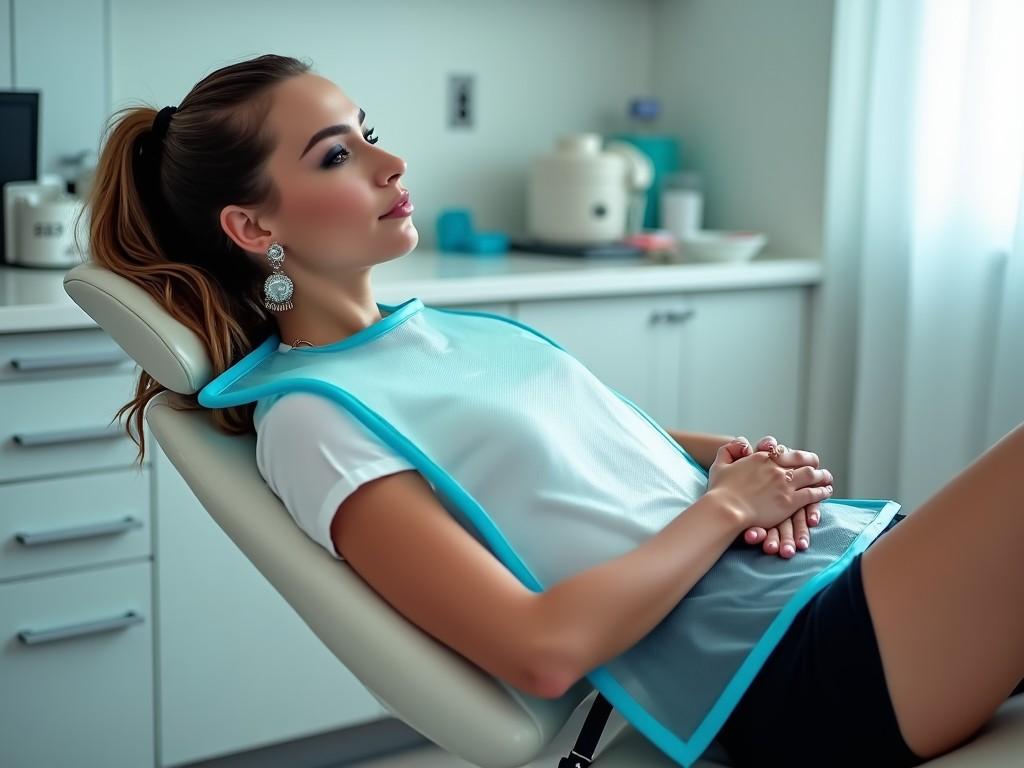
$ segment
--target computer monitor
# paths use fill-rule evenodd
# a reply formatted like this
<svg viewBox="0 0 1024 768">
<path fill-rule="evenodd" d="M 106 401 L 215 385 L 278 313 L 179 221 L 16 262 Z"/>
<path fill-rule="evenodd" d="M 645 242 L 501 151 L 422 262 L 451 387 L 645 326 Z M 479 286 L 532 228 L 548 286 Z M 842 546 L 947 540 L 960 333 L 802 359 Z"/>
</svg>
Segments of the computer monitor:
<svg viewBox="0 0 1024 768">
<path fill-rule="evenodd" d="M 40 91 L 0 91 L 0 200 L 2 196 L 3 185 L 11 181 L 35 181 L 38 177 L 39 114 Z M 6 263 L 5 246 L 5 218 L 0 210 L 0 264 Z"/>
</svg>

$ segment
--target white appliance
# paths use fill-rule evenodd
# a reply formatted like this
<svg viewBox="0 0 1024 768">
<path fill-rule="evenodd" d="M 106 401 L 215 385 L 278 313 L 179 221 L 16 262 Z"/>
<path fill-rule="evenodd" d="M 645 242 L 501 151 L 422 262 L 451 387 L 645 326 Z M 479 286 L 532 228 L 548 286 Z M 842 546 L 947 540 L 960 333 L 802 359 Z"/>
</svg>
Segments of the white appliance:
<svg viewBox="0 0 1024 768">
<path fill-rule="evenodd" d="M 610 140 L 602 148 L 602 137 L 595 133 L 581 133 L 560 137 L 554 152 L 535 157 L 530 164 L 526 228 L 530 236 L 538 241 L 562 244 L 595 244 L 621 241 L 628 234 L 639 232 L 642 226 L 647 190 L 653 181 L 654 167 L 649 157 L 632 145 L 622 141 Z"/>
<path fill-rule="evenodd" d="M 66 193 L 65 181 L 57 175 L 45 175 L 36 181 L 14 181 L 3 184 L 4 254 L 6 263 L 35 268 L 67 268 L 85 261 L 88 247 L 88 212 L 83 199 Z M 78 222 L 78 244 L 75 240 L 75 226 Z"/>
</svg>

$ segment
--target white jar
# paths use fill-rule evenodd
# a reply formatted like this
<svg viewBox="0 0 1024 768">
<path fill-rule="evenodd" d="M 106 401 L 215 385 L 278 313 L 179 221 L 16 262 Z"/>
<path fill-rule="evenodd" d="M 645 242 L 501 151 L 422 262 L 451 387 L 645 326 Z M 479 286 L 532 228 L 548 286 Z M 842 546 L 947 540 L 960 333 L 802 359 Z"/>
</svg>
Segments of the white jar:
<svg viewBox="0 0 1024 768">
<path fill-rule="evenodd" d="M 24 199 L 15 201 L 15 217 L 17 232 L 14 261 L 22 266 L 46 268 L 64 268 L 82 263 L 83 255 L 77 245 L 88 241 L 88 210 L 81 199 L 62 192 L 50 198 L 31 202 Z M 75 235 L 75 224 L 79 225 L 79 238 L 76 243 Z"/>
<path fill-rule="evenodd" d="M 571 244 L 603 243 L 621 240 L 626 231 L 630 167 L 625 155 L 602 148 L 602 137 L 596 133 L 579 133 L 559 137 L 555 151 L 535 157 L 531 162 L 528 183 L 526 221 L 528 236 L 542 241 Z"/>
<path fill-rule="evenodd" d="M 660 227 L 670 231 L 677 240 L 682 240 L 700 231 L 702 226 L 703 195 L 700 177 L 693 173 L 674 173 L 666 176 L 660 195 Z"/>
</svg>

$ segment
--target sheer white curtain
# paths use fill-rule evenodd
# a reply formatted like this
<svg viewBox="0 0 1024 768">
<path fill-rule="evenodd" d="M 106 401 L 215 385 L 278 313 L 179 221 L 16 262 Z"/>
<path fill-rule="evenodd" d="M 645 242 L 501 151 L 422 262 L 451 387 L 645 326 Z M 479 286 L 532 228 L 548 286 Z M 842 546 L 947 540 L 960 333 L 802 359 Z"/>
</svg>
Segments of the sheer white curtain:
<svg viewBox="0 0 1024 768">
<path fill-rule="evenodd" d="M 908 513 L 1014 426 L 1024 421 L 1024 2 L 1017 0 L 876 0 L 868 17 L 868 65 L 864 75 L 863 170 L 858 243 L 850 255 L 856 262 L 856 339 L 848 453 L 848 496 L 897 499 Z"/>
</svg>

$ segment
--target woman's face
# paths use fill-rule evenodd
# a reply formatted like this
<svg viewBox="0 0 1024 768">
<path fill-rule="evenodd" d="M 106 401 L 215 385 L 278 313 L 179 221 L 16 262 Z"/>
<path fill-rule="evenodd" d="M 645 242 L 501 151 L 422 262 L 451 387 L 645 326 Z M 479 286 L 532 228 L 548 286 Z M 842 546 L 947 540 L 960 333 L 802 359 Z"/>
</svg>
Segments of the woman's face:
<svg viewBox="0 0 1024 768">
<path fill-rule="evenodd" d="M 265 244 L 247 250 L 263 251 L 273 240 L 285 246 L 284 271 L 297 266 L 307 273 L 325 275 L 373 265 L 409 253 L 418 243 L 418 234 L 411 217 L 379 218 L 394 206 L 405 189 L 398 183 L 407 166 L 404 160 L 375 144 L 376 135 L 358 107 L 331 81 L 308 72 L 288 79 L 276 87 L 267 126 L 279 140 L 266 166 L 281 195 L 278 209 L 268 215 L 256 216 L 257 228 L 247 227 L 251 234 L 270 233 Z M 269 262 L 263 257 L 264 266 L 269 269 Z"/>
</svg>

